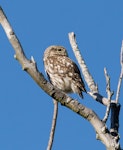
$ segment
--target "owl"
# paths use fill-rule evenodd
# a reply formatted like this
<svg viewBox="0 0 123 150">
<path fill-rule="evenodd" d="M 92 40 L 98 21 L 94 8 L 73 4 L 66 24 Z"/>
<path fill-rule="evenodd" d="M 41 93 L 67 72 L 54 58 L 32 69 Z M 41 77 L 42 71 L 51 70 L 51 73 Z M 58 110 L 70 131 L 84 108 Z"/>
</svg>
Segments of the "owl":
<svg viewBox="0 0 123 150">
<path fill-rule="evenodd" d="M 83 98 L 83 96 L 82 92 L 86 92 L 85 86 L 83 81 L 78 67 L 68 56 L 67 52 L 65 48 L 61 46 L 56 46 L 54 45 L 47 48 L 44 53 L 44 58 L 43 58 L 45 70 L 48 76 L 51 83 L 52 84 L 56 87 L 62 91 L 66 93 L 75 93 L 79 94 L 80 97 Z"/>
</svg>

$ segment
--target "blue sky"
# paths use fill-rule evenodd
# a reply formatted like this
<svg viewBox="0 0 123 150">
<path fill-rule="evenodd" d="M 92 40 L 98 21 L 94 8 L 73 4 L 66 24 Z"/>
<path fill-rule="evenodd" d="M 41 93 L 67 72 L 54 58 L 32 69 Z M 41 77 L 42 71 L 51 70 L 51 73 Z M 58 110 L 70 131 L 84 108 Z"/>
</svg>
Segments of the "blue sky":
<svg viewBox="0 0 123 150">
<path fill-rule="evenodd" d="M 14 1 L 1 0 L 0 3 L 4 10 L 21 43 L 28 58 L 32 56 L 34 57 L 40 71 L 45 75 L 42 58 L 43 58 L 44 49 L 53 44 L 62 45 L 68 49 L 69 56 L 75 61 L 76 60 L 69 44 L 68 33 L 72 31 L 76 33 L 78 45 L 89 69 L 97 84 L 98 84 L 100 93 L 106 97 L 106 86 L 103 68 L 106 67 L 111 78 L 111 89 L 115 92 L 113 99 L 115 98 L 118 80 L 120 72 L 120 65 L 119 58 L 120 54 L 121 42 L 123 39 L 123 0 L 116 1 L 112 0 L 106 1 L 92 0 L 94 1 L 88 0 L 69 1 L 64 0 L 60 1 L 56 0 L 28 1 L 23 0 L 19 1 L 13 0 Z M 0 29 L 0 67 L 1 71 L 0 78 L 0 98 L 0 150 L 46 150 L 52 117 L 53 105 L 51 98 L 39 88 L 29 75 L 26 72 L 22 71 L 20 64 L 14 59 L 14 52 L 1 26 Z M 76 114 L 59 104 L 59 113 L 53 150 L 69 150 L 67 149 L 76 150 L 86 149 L 88 150 L 98 148 L 101 150 L 105 149 L 104 145 L 99 141 L 96 140 L 96 135 L 94 130 L 90 123 Z M 98 114 L 100 118 L 104 117 L 105 107 L 99 104 L 86 94 L 84 94 L 84 100 L 79 99 L 77 95 L 71 95 L 77 99 L 84 105 L 92 109 Z M 120 134 L 122 140 L 123 138 L 123 121 L 120 120 Z M 123 95 L 120 95 L 120 102 L 123 106 Z M 123 111 L 121 107 L 120 118 L 123 118 Z M 121 88 L 121 93 L 123 93 L 123 85 Z M 106 125 L 109 127 L 109 120 Z M 122 148 L 123 144 L 121 144 Z"/>
</svg>

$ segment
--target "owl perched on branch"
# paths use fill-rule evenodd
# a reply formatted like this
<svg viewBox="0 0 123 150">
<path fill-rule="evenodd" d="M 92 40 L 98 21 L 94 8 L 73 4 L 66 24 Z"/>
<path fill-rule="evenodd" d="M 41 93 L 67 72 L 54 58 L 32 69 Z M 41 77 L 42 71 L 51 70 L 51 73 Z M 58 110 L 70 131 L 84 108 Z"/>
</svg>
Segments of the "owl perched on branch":
<svg viewBox="0 0 123 150">
<path fill-rule="evenodd" d="M 79 69 L 75 63 L 69 58 L 67 52 L 65 48 L 61 46 L 55 46 L 55 45 L 47 48 L 44 53 L 44 64 L 46 72 L 50 80 L 50 81 L 53 85 L 61 90 L 66 93 L 75 93 L 79 94 L 80 97 L 83 98 L 82 90 L 84 92 L 86 92 L 85 86 L 83 81 L 81 77 L 81 75 Z"/>
</svg>

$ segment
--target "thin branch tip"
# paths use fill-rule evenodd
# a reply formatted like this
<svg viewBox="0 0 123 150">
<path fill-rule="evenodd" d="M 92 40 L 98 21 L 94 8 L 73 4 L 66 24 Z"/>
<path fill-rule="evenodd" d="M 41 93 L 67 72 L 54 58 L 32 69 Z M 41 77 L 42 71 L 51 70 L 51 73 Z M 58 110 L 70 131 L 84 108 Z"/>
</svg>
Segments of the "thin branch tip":
<svg viewBox="0 0 123 150">
<path fill-rule="evenodd" d="M 122 41 L 122 48 L 123 46 L 123 39 Z"/>
<path fill-rule="evenodd" d="M 18 60 L 17 59 L 17 56 L 18 55 L 14 54 L 14 59 Z"/>
<path fill-rule="evenodd" d="M 33 56 L 31 56 L 31 62 L 36 63 Z"/>
<path fill-rule="evenodd" d="M 107 70 L 105 66 L 104 68 L 104 72 L 106 75 Z"/>
<path fill-rule="evenodd" d="M 74 35 L 75 37 L 75 33 L 74 32 L 70 32 L 67 34 L 73 36 Z"/>
<path fill-rule="evenodd" d="M 123 39 L 122 42 L 120 55 L 120 58 L 121 70 L 118 83 L 117 87 L 116 100 L 117 105 L 119 102 L 120 93 L 121 85 L 123 77 Z"/>
</svg>

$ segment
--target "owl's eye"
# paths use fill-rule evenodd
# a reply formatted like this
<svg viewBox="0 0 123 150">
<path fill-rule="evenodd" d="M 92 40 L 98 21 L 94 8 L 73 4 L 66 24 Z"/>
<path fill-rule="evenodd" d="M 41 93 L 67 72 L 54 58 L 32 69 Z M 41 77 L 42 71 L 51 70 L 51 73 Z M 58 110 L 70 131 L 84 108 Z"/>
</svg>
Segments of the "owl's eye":
<svg viewBox="0 0 123 150">
<path fill-rule="evenodd" d="M 58 49 L 58 51 L 61 51 L 61 49 Z"/>
</svg>

